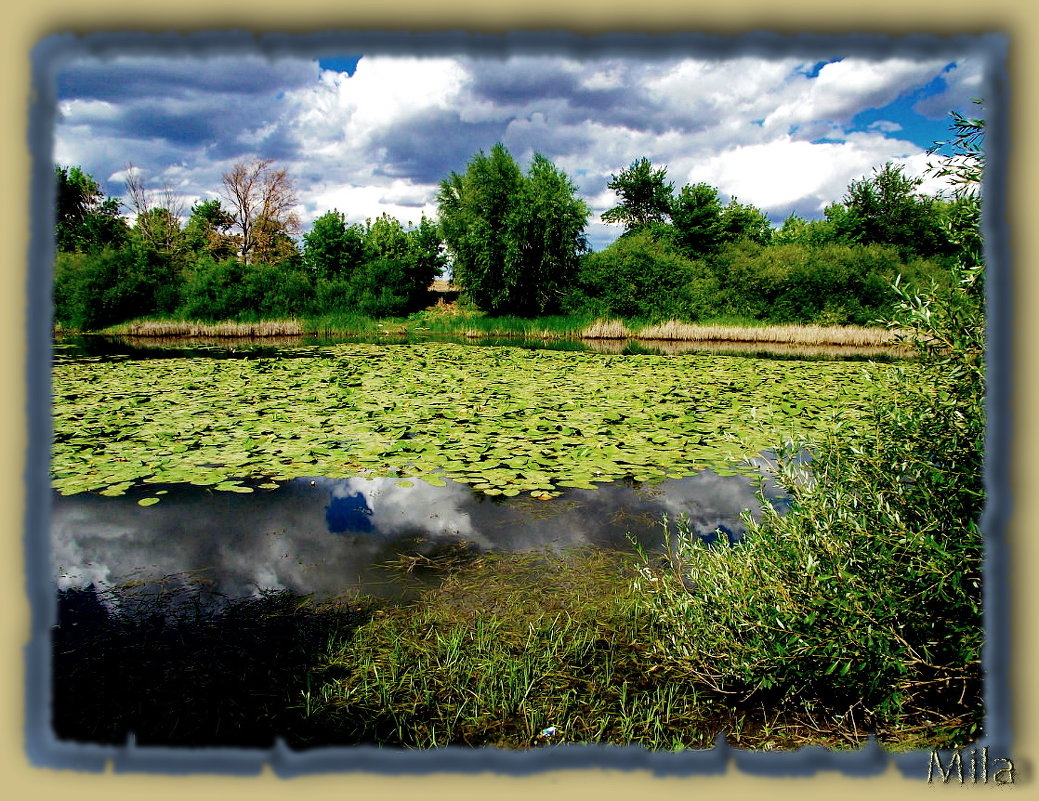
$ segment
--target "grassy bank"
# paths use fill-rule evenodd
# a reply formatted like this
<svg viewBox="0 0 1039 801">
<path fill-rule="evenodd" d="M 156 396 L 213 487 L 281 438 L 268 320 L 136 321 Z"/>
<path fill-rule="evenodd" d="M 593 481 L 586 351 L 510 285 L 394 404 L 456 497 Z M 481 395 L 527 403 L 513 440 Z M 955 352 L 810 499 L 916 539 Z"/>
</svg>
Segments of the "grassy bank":
<svg viewBox="0 0 1039 801">
<path fill-rule="evenodd" d="M 793 705 L 760 703 L 719 687 L 698 668 L 724 655 L 714 648 L 691 656 L 675 646 L 675 631 L 648 600 L 646 581 L 670 593 L 688 593 L 674 563 L 627 554 L 581 550 L 552 554 L 469 554 L 463 561 L 398 560 L 400 571 L 422 571 L 441 582 L 413 603 L 397 606 L 369 601 L 319 603 L 281 591 L 208 609 L 195 603 L 187 588 L 159 593 L 132 586 L 107 593 L 124 611 L 119 617 L 109 615 L 92 592 L 64 593 L 55 639 L 55 730 L 60 739 L 119 744 L 133 731 L 139 744 L 268 746 L 280 735 L 293 747 L 374 744 L 390 747 L 491 746 L 520 749 L 563 743 L 636 744 L 655 751 L 712 747 L 720 731 L 735 746 L 769 751 L 817 744 L 833 748 L 859 748 L 872 728 L 889 749 L 923 748 L 957 742 L 949 726 L 921 725 L 908 715 L 883 723 L 841 714 L 820 685 L 810 715 Z M 712 632 L 686 632 L 706 645 Z"/>
<path fill-rule="evenodd" d="M 764 325 L 754 321 L 721 321 L 695 324 L 674 320 L 654 323 L 634 320 L 600 319 L 579 315 L 526 318 L 509 316 L 493 317 L 459 308 L 453 304 L 443 304 L 405 318 L 376 319 L 359 315 L 340 314 L 309 318 L 244 322 L 228 321 L 209 323 L 187 320 L 137 320 L 104 329 L 105 334 L 138 337 L 217 337 L 358 336 L 445 334 L 475 339 L 553 340 L 557 339 L 624 340 L 632 339 L 674 342 L 717 342 L 827 346 L 884 347 L 897 344 L 897 336 L 887 329 L 852 326 Z"/>
</svg>

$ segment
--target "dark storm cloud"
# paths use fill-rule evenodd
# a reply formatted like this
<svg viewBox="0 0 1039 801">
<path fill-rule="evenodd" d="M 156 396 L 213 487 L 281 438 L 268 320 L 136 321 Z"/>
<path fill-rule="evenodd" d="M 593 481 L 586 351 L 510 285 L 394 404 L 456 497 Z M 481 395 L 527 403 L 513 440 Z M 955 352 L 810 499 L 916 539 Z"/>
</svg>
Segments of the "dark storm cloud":
<svg viewBox="0 0 1039 801">
<path fill-rule="evenodd" d="M 283 119 L 289 109 L 284 100 L 286 90 L 314 84 L 318 73 L 316 63 L 299 60 L 291 61 L 250 57 L 201 59 L 122 59 L 100 62 L 76 62 L 60 73 L 58 82 L 61 95 L 67 104 L 59 118 L 59 127 L 68 126 L 93 157 L 91 168 L 103 182 L 131 161 L 153 181 L 173 164 L 188 164 L 197 170 L 212 160 L 226 161 L 253 156 L 285 161 L 299 157 L 290 125 Z M 190 192 L 206 192 L 218 184 L 217 174 L 204 183 L 184 188 Z M 111 192 L 122 193 L 121 180 L 106 187 Z M 129 149 L 107 147 L 107 142 L 125 142 Z"/>
<path fill-rule="evenodd" d="M 199 114 L 199 109 L 194 107 L 175 110 L 158 103 L 147 103 L 130 107 L 121 115 L 107 124 L 103 123 L 95 125 L 98 130 L 128 139 L 143 139 L 160 138 L 176 145 L 196 146 L 214 139 L 222 133 L 217 119 L 210 115 Z"/>
<path fill-rule="evenodd" d="M 244 97 L 273 95 L 279 90 L 301 87 L 313 82 L 317 75 L 316 63 L 300 60 L 271 60 L 258 57 L 242 58 L 217 58 L 201 60 L 197 58 L 175 59 L 118 59 L 110 61 L 88 61 L 76 62 L 58 74 L 57 83 L 59 101 L 72 98 L 113 102 L 128 100 L 134 102 L 151 97 L 165 100 L 186 99 L 213 93 Z"/>
<path fill-rule="evenodd" d="M 664 71 L 668 65 L 664 62 L 642 65 L 612 61 L 597 62 L 590 66 L 576 67 L 563 61 L 525 58 L 502 61 L 488 60 L 468 63 L 473 80 L 471 91 L 474 99 L 521 114 L 536 110 L 546 114 L 555 124 L 572 125 L 592 122 L 660 132 L 667 130 L 676 123 L 674 110 L 668 110 L 658 101 L 647 96 L 644 84 L 646 79 Z M 616 85 L 588 83 L 590 77 L 608 72 L 617 76 Z"/>
<path fill-rule="evenodd" d="M 473 80 L 471 91 L 477 100 L 486 100 L 498 105 L 521 105 L 552 98 L 569 98 L 576 89 L 576 75 L 557 61 L 548 61 L 532 59 L 513 59 L 505 61 L 488 60 L 477 62 L 472 72 Z"/>
<path fill-rule="evenodd" d="M 396 122 L 392 127 L 384 129 L 371 143 L 370 149 L 382 163 L 376 173 L 396 177 L 406 177 L 417 183 L 437 183 L 453 171 L 462 172 L 471 157 L 480 150 L 486 151 L 502 138 L 508 121 L 463 122 L 458 112 L 445 109 L 427 112 Z"/>
<path fill-rule="evenodd" d="M 581 126 L 554 126 L 547 118 L 540 114 L 534 114 L 531 118 L 513 120 L 509 125 L 502 141 L 514 156 L 525 165 L 536 151 L 552 159 L 574 154 L 583 154 L 593 141 L 587 129 Z"/>
</svg>

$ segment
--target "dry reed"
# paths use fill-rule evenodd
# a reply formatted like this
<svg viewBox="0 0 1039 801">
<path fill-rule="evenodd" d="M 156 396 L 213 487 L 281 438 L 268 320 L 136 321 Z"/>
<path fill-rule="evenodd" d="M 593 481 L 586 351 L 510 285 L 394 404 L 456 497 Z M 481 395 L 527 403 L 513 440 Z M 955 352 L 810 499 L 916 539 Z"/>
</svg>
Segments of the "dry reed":
<svg viewBox="0 0 1039 801">
<path fill-rule="evenodd" d="M 115 333 L 137 337 L 213 337 L 217 338 L 244 337 L 250 338 L 296 336 L 304 334 L 303 326 L 299 321 L 290 319 L 253 322 L 235 322 L 227 321 L 209 324 L 189 321 L 145 321 L 133 322 L 120 327 Z"/>
<path fill-rule="evenodd" d="M 898 342 L 896 334 L 885 329 L 854 326 L 833 326 L 795 325 L 752 327 L 732 326 L 710 326 L 694 325 L 672 320 L 660 324 L 648 326 L 638 331 L 636 335 L 639 339 L 695 342 L 700 341 L 711 341 L 777 343 L 820 346 L 825 345 L 872 346 L 894 345 Z"/>
<path fill-rule="evenodd" d="M 626 339 L 632 337 L 631 333 L 624 323 L 618 320 L 609 320 L 597 319 L 582 331 L 581 336 L 587 339 Z"/>
</svg>

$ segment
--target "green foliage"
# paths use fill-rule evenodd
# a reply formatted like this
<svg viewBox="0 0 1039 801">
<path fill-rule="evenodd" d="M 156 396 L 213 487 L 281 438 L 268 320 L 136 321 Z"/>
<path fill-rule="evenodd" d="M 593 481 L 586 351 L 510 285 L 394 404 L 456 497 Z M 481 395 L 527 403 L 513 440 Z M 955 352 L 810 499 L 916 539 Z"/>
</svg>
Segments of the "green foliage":
<svg viewBox="0 0 1039 801">
<path fill-rule="evenodd" d="M 267 477 L 279 481 L 300 476 L 411 476 L 435 484 L 448 477 L 487 495 L 554 497 L 567 487 L 594 488 L 597 483 L 631 477 L 641 482 L 691 475 L 707 466 L 722 469 L 769 443 L 761 421 L 769 420 L 791 436 L 818 428 L 826 408 L 859 409 L 872 390 L 869 375 L 852 362 L 805 362 L 792 372 L 786 362 L 762 360 L 749 372 L 744 361 L 702 354 L 638 357 L 427 342 L 420 345 L 353 344 L 310 349 L 259 368 L 252 360 L 95 361 L 63 358 L 54 363 L 53 485 L 62 494 L 100 490 L 118 494 L 138 482 L 171 483 L 190 481 L 234 490 L 236 479 Z M 123 389 L 130 386 L 162 387 L 146 402 Z M 239 288 L 247 284 L 236 275 L 215 289 Z M 157 465 L 153 454 L 173 450 L 170 457 Z M 235 261 L 215 268 L 234 269 Z"/>
<path fill-rule="evenodd" d="M 585 247 L 583 232 L 588 212 L 586 206 L 575 196 L 576 186 L 544 157 L 536 153 L 526 176 L 500 142 L 486 155 L 481 151 L 470 160 L 465 175 L 454 173 L 442 182 L 438 200 L 443 238 L 452 254 L 453 279 L 476 306 L 491 313 L 540 314 L 557 308 L 575 270 L 579 254 Z"/>
<path fill-rule="evenodd" d="M 223 209 L 219 200 L 201 201 L 193 205 L 189 219 L 184 228 L 184 237 L 185 247 L 196 256 L 207 255 L 218 262 L 232 257 L 237 253 L 240 244 L 238 238 L 229 233 L 234 222 L 230 214 Z"/>
<path fill-rule="evenodd" d="M 523 179 L 519 167 L 503 145 L 497 143 L 486 156 L 482 151 L 471 159 L 464 175 L 453 173 L 442 182 L 437 200 L 444 239 L 453 256 L 452 267 L 454 281 L 476 305 L 487 311 L 498 312 L 509 308 L 508 284 L 506 274 L 506 255 L 509 237 L 509 215 Z"/>
<path fill-rule="evenodd" d="M 716 252 L 720 244 L 720 229 L 723 211 L 717 189 L 706 184 L 685 185 L 672 205 L 671 216 L 674 232 L 675 242 L 687 256 L 694 258 L 707 256 Z"/>
<path fill-rule="evenodd" d="M 412 278 L 409 263 L 405 258 L 380 257 L 366 263 L 350 282 L 348 290 L 353 306 L 361 313 L 375 318 L 403 316 L 416 308 L 415 298 L 418 293 L 425 294 L 428 283 L 424 286 L 417 286 Z"/>
<path fill-rule="evenodd" d="M 344 215 L 336 210 L 323 214 L 315 220 L 310 231 L 303 235 L 303 263 L 306 269 L 318 279 L 327 281 L 348 278 L 364 259 L 365 233 L 359 226 L 347 226 Z"/>
<path fill-rule="evenodd" d="M 581 261 L 576 285 L 566 300 L 569 311 L 582 311 L 597 315 L 656 320 L 688 317 L 690 313 L 692 283 L 703 275 L 702 265 L 685 258 L 648 231 L 640 231 L 620 238 L 604 250 L 586 255 Z"/>
<path fill-rule="evenodd" d="M 131 231 L 132 242 L 139 248 L 162 253 L 171 259 L 183 255 L 186 250 L 186 244 L 179 220 L 169 209 L 157 207 L 139 214 Z"/>
<path fill-rule="evenodd" d="M 923 180 L 905 176 L 902 167 L 889 162 L 869 178 L 851 182 L 843 200 L 845 211 L 834 219 L 837 235 L 846 241 L 864 244 L 888 244 L 897 247 L 903 255 L 913 254 L 931 256 L 943 253 L 946 241 L 941 232 L 940 208 L 932 198 L 916 193 Z"/>
<path fill-rule="evenodd" d="M 125 222 L 120 215 L 118 202 L 111 198 L 106 198 L 96 180 L 79 168 L 55 166 L 56 196 L 56 212 L 55 229 L 57 250 L 67 252 L 84 252 L 119 246 L 126 240 L 128 229 Z"/>
<path fill-rule="evenodd" d="M 666 221 L 671 214 L 673 199 L 673 184 L 666 181 L 666 167 L 654 170 L 649 159 L 644 157 L 634 161 L 628 168 L 612 176 L 606 187 L 616 192 L 621 204 L 601 214 L 603 222 L 624 224 L 626 233 L 637 231 L 650 224 Z"/>
<path fill-rule="evenodd" d="M 733 243 L 745 240 L 766 246 L 771 241 L 772 233 L 771 223 L 765 214 L 752 205 L 739 203 L 734 196 L 721 212 L 717 229 L 719 239 L 725 243 Z"/>
<path fill-rule="evenodd" d="M 168 263 L 151 252 L 138 249 L 125 248 L 117 250 L 106 249 L 85 254 L 61 254 L 55 264 L 55 320 L 80 330 L 101 328 L 133 317 L 170 311 L 176 301 L 178 284 L 176 277 L 169 274 Z"/>
<path fill-rule="evenodd" d="M 638 744 L 649 748 L 708 747 L 725 722 L 685 676 L 652 659 L 653 621 L 632 602 L 630 568 L 618 554 L 581 552 L 551 556 L 518 554 L 503 557 L 483 556 L 450 572 L 439 590 L 426 593 L 420 605 L 385 611 L 359 630 L 353 640 L 335 642 L 316 673 L 321 683 L 307 696 L 315 721 L 339 727 L 345 741 L 428 749 L 448 745 L 526 747 L 571 742 Z"/>
<path fill-rule="evenodd" d="M 185 282 L 178 312 L 187 318 L 210 322 L 225 320 L 253 320 L 301 315 L 312 305 L 313 291 L 306 275 L 299 268 L 253 263 L 245 266 L 237 257 L 218 261 L 204 256 L 196 264 Z"/>
<path fill-rule="evenodd" d="M 773 231 L 771 242 L 778 245 L 787 244 L 796 244 L 816 246 L 835 244 L 838 240 L 833 223 L 829 218 L 831 214 L 841 214 L 845 208 L 839 204 L 834 205 L 823 212 L 827 216 L 821 220 L 808 221 L 796 214 L 791 214 L 779 229 Z"/>
<path fill-rule="evenodd" d="M 878 390 L 867 420 L 836 426 L 831 434 L 812 442 L 812 460 L 806 469 L 796 457 L 800 447 L 781 448 L 777 467 L 794 500 L 787 514 L 770 508 L 736 548 L 706 548 L 680 523 L 677 563 L 684 582 L 643 583 L 648 596 L 673 638 L 669 654 L 679 654 L 702 681 L 754 703 L 766 703 L 817 719 L 856 720 L 858 726 L 885 736 L 914 725 L 943 728 L 961 746 L 976 732 L 980 715 L 981 587 L 984 415 L 984 300 L 981 285 L 983 268 L 971 250 L 972 236 L 964 238 L 951 282 L 922 293 L 895 285 L 896 303 L 892 322 L 917 348 L 921 360 L 878 378 Z M 965 204 L 977 203 L 979 167 L 958 198 Z"/>
<path fill-rule="evenodd" d="M 187 318 L 208 321 L 226 320 L 235 318 L 243 308 L 243 292 L 245 267 L 238 259 L 233 257 L 218 261 L 210 257 L 203 257 L 197 261 L 187 279 L 183 292 L 182 311 Z"/>
<path fill-rule="evenodd" d="M 559 308 L 562 295 L 572 282 L 577 271 L 579 254 L 587 248 L 583 233 L 589 210 L 575 195 L 576 187 L 565 174 L 540 154 L 535 154 L 509 218 L 510 235 L 506 252 L 507 262 L 510 266 L 510 309 L 520 315 L 540 314 Z"/>
<path fill-rule="evenodd" d="M 816 246 L 798 243 L 763 246 L 745 241 L 724 248 L 710 263 L 717 282 L 712 299 L 715 311 L 781 324 L 867 325 L 890 314 L 897 297 L 891 285 L 901 275 L 907 284 L 916 287 L 926 286 L 931 279 L 942 279 L 946 271 L 944 265 L 918 259 L 903 263 L 894 247 L 877 245 L 859 246 L 836 244 Z M 703 317 L 707 310 L 698 307 L 697 312 Z"/>
</svg>

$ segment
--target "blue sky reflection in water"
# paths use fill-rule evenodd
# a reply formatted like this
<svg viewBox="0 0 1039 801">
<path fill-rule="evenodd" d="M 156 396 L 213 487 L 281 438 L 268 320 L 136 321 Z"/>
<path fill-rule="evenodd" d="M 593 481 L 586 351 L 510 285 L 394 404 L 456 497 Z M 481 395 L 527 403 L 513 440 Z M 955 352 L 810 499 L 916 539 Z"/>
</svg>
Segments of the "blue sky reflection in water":
<svg viewBox="0 0 1039 801">
<path fill-rule="evenodd" d="M 739 516 L 744 509 L 760 510 L 756 487 L 747 477 L 703 473 L 650 486 L 614 482 L 593 490 L 571 490 L 549 502 L 523 496 L 493 500 L 455 482 L 437 488 L 415 478 L 404 483 L 392 478 L 296 479 L 275 490 L 247 494 L 221 493 L 194 486 L 168 486 L 160 504 L 146 508 L 138 507 L 135 494 L 112 498 L 89 494 L 53 497 L 52 519 L 53 569 L 58 588 L 110 585 L 201 572 L 223 595 L 246 596 L 270 587 L 325 597 L 352 590 L 388 597 L 401 595 L 400 572 L 379 567 L 400 554 L 426 553 L 451 542 L 463 542 L 480 551 L 550 550 L 585 546 L 629 549 L 628 533 L 649 550 L 664 550 L 662 516 L 687 515 L 695 532 L 710 538 L 719 529 L 737 537 L 745 530 Z M 766 481 L 766 496 L 781 505 L 782 490 Z"/>
</svg>

